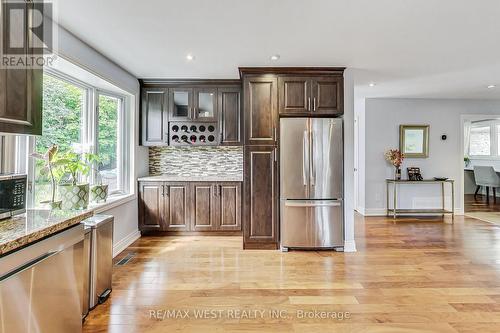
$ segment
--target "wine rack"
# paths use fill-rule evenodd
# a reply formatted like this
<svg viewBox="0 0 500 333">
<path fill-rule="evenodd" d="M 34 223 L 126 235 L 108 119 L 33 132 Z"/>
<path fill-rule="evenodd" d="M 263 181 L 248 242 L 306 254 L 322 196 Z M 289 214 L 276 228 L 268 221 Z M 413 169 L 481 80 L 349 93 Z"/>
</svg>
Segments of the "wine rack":
<svg viewBox="0 0 500 333">
<path fill-rule="evenodd" d="M 172 146 L 214 146 L 219 145 L 220 141 L 218 122 L 182 122 L 169 122 L 169 144 Z"/>
</svg>

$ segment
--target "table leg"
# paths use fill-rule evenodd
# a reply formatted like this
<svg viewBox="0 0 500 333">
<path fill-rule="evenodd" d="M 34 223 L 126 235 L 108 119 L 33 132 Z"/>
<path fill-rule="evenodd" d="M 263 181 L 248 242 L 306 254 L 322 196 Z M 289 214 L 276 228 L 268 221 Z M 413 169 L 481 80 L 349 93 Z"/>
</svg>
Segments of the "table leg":
<svg viewBox="0 0 500 333">
<path fill-rule="evenodd" d="M 393 186 L 394 187 L 393 194 L 394 195 L 393 200 L 394 207 L 393 208 L 393 218 L 395 221 L 397 213 L 396 211 L 397 209 L 397 183 L 394 183 Z"/>
<path fill-rule="evenodd" d="M 386 208 L 387 206 L 386 212 L 386 216 L 389 216 L 389 208 L 390 210 L 389 203 L 389 182 L 386 182 Z"/>
<path fill-rule="evenodd" d="M 454 198 L 455 194 L 454 189 L 454 183 L 453 181 L 451 182 L 451 186 L 452 194 L 451 192 L 452 198 L 452 223 L 454 223 L 455 207 L 455 203 Z"/>
<path fill-rule="evenodd" d="M 444 219 L 445 213 L 444 215 L 445 205 L 445 191 L 444 184 L 445 186 L 444 182 L 441 182 L 441 191 L 442 207 L 443 212 L 442 216 Z"/>
</svg>

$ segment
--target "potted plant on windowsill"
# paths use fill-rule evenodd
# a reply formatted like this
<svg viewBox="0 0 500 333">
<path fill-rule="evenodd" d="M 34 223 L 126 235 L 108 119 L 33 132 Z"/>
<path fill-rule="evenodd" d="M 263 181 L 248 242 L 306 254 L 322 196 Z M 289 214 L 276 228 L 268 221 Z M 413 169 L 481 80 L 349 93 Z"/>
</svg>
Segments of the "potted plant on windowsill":
<svg viewBox="0 0 500 333">
<path fill-rule="evenodd" d="M 80 177 L 87 176 L 91 169 L 92 161 L 96 158 L 95 155 L 87 153 L 78 153 L 74 151 L 70 151 L 63 156 L 59 161 L 59 164 L 62 169 L 64 174 L 69 176 L 69 181 L 66 183 L 60 183 L 58 187 L 59 197 L 62 201 L 62 208 L 66 210 L 76 210 L 87 209 L 89 202 L 89 182 L 78 182 Z"/>
<path fill-rule="evenodd" d="M 50 200 L 41 201 L 40 204 L 51 209 L 62 209 L 62 200 L 55 200 L 56 196 L 56 186 L 59 180 L 60 176 L 58 169 L 59 161 L 57 156 L 58 152 L 58 145 L 53 145 L 49 147 L 45 154 L 36 153 L 30 154 L 33 158 L 44 161 L 44 166 L 40 171 L 40 175 L 50 177 L 51 195 Z"/>
<path fill-rule="evenodd" d="M 102 176 L 101 172 L 99 168 L 102 164 L 101 158 L 97 156 L 93 158 L 93 162 L 98 165 L 95 169 L 96 175 L 96 181 L 97 183 L 91 186 L 90 193 L 91 202 L 99 203 L 102 202 L 106 202 L 108 195 L 108 188 L 109 188 L 108 184 L 103 184 L 102 181 Z"/>
</svg>

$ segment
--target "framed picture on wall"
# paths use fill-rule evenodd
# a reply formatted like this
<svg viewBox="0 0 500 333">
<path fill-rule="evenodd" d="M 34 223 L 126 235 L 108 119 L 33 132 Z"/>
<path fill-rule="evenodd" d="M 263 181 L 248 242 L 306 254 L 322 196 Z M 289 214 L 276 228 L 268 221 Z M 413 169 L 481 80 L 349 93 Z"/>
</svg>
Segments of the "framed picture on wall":
<svg viewBox="0 0 500 333">
<path fill-rule="evenodd" d="M 427 158 L 429 155 L 429 125 L 400 125 L 400 151 L 404 154 L 406 158 Z"/>
</svg>

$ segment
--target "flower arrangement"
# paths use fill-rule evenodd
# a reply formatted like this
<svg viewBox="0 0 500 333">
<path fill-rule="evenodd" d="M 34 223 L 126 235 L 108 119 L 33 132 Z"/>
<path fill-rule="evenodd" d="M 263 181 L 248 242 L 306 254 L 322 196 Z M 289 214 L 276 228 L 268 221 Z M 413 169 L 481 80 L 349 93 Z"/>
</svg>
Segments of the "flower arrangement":
<svg viewBox="0 0 500 333">
<path fill-rule="evenodd" d="M 403 153 L 398 149 L 391 149 L 387 151 L 386 151 L 384 155 L 386 160 L 391 163 L 394 167 L 399 168 L 400 168 L 403 161 L 405 157 Z"/>
</svg>

